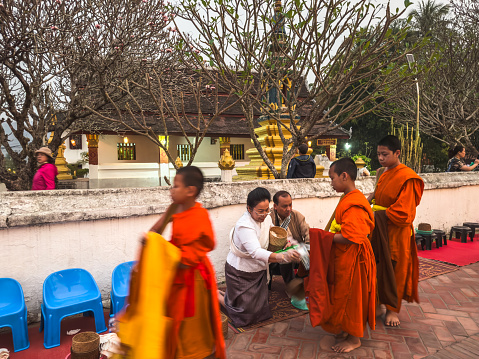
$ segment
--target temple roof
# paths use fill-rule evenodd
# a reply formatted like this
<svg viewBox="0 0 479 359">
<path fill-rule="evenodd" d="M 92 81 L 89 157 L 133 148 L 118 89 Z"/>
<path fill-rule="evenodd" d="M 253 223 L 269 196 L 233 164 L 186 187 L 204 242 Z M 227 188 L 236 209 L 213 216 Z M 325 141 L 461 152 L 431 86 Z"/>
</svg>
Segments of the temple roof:
<svg viewBox="0 0 479 359">
<path fill-rule="evenodd" d="M 205 90 L 209 82 L 202 76 L 200 89 L 202 89 L 200 97 L 185 92 L 182 101 L 180 96 L 175 96 L 167 101 L 169 106 L 174 102 L 179 113 L 184 113 L 196 126 L 198 114 L 198 108 L 201 108 L 201 113 L 207 118 L 216 112 L 215 108 L 218 101 L 218 106 L 232 104 L 236 100 L 225 93 L 218 93 L 218 97 L 212 94 L 211 90 Z M 248 125 L 239 101 L 213 121 L 207 131 L 207 137 L 250 137 Z M 141 94 L 138 98 L 143 112 L 145 126 L 140 126 L 134 122 L 143 123 L 143 118 L 139 110 L 132 109 L 135 116 L 135 121 L 126 111 L 122 113 L 123 121 L 136 130 L 141 130 L 145 128 L 149 128 L 158 135 L 164 135 L 165 131 L 163 123 L 153 100 Z M 105 120 L 97 116 L 91 116 L 79 126 L 81 133 L 129 133 L 127 126 Z M 188 76 L 196 81 L 199 75 L 190 72 L 184 76 L 181 74 L 168 82 L 164 89 L 164 93 L 168 93 L 170 88 L 178 94 L 179 89 L 188 89 L 187 82 L 189 83 Z M 181 126 L 171 116 L 165 122 L 169 135 L 184 135 Z M 319 138 L 349 138 L 349 133 L 343 129 L 339 128 L 326 133 Z M 117 121 L 121 118 L 112 106 L 107 106 L 101 113 Z M 309 94 L 303 81 L 298 91 L 298 101 L 304 100 Z M 323 131 L 328 124 L 316 124 L 308 136 L 313 136 Z M 309 113 L 308 106 L 298 106 L 298 114 L 303 120 Z M 188 135 L 193 135 L 197 132 L 182 119 L 184 130 Z M 255 108 L 253 113 L 255 118 L 255 128 L 259 128 L 258 119 L 262 114 L 259 109 Z M 200 124 L 200 128 L 204 128 L 204 124 Z"/>
</svg>

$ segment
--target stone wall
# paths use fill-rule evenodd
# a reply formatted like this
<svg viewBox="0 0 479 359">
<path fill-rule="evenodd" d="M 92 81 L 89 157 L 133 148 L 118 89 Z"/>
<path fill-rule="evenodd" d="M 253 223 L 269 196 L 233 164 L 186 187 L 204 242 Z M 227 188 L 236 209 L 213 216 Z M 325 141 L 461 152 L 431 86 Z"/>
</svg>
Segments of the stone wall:
<svg viewBox="0 0 479 359">
<path fill-rule="evenodd" d="M 135 259 L 140 235 L 148 230 L 170 203 L 168 188 L 163 187 L 151 188 L 105 189 L 20 192 L 0 192 L 0 239 L 1 251 L 0 276 L 16 278 L 23 286 L 31 322 L 39 319 L 43 280 L 51 273 L 62 269 L 80 267 L 91 272 L 98 284 L 107 305 L 111 282 L 111 274 L 114 267 L 122 262 Z M 245 209 L 246 198 L 249 191 L 258 186 L 266 187 L 273 193 L 279 190 L 288 190 L 294 198 L 293 207 L 305 215 L 311 227 L 324 227 L 337 203 L 339 195 L 332 190 L 329 179 L 298 179 L 206 184 L 200 200 L 209 211 L 217 238 L 217 248 L 209 255 L 217 271 L 218 282 L 224 279 L 224 264 L 228 249 L 228 233 Z M 479 197 L 479 174 L 475 173 L 423 174 L 426 190 L 417 212 L 416 223 L 429 222 L 434 228 L 447 229 L 464 221 L 479 221 L 475 199 Z M 358 180 L 357 186 L 365 195 L 373 191 L 375 177 Z M 169 238 L 168 227 L 164 237 Z"/>
</svg>

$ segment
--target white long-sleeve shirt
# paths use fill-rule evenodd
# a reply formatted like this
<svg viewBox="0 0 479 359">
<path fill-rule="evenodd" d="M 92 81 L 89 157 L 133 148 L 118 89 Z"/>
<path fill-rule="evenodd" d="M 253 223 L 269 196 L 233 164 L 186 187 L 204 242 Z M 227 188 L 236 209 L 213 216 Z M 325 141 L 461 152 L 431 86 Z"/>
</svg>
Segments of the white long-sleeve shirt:
<svg viewBox="0 0 479 359">
<path fill-rule="evenodd" d="M 249 254 L 251 258 L 243 258 L 236 255 L 230 250 L 230 251 L 227 257 L 227 262 L 236 269 L 246 272 L 259 272 L 267 269 L 269 258 L 269 256 L 273 253 L 263 248 L 262 248 L 259 240 L 263 227 L 266 226 L 267 232 L 269 235 L 269 229 L 273 226 L 271 217 L 266 215 L 264 222 L 256 222 L 251 216 L 247 210 L 240 219 L 236 223 L 233 235 L 233 241 L 235 245 L 241 252 Z"/>
</svg>

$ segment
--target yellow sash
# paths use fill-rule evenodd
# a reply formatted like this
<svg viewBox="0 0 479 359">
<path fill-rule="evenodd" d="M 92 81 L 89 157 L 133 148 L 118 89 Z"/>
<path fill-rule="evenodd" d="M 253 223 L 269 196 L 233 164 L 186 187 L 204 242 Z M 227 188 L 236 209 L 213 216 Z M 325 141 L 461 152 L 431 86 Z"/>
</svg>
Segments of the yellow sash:
<svg viewBox="0 0 479 359">
<path fill-rule="evenodd" d="M 333 219 L 331 223 L 329 231 L 333 233 L 339 233 L 341 230 L 341 225 L 337 223 L 335 219 Z"/>
<path fill-rule="evenodd" d="M 130 288 L 130 295 L 129 306 L 123 316 L 119 316 L 118 334 L 122 344 L 130 348 L 127 356 L 116 355 L 112 358 L 145 359 L 160 359 L 165 357 L 166 339 L 171 319 L 166 317 L 166 304 L 177 267 L 181 258 L 181 250 L 167 241 L 159 234 L 152 232 L 148 232 L 145 237 L 145 243 L 138 266 L 138 272 L 135 279 L 134 288 Z"/>
<path fill-rule="evenodd" d="M 375 199 L 373 199 L 372 202 L 373 206 L 372 207 L 373 212 L 377 211 L 386 210 L 387 210 L 387 207 L 385 207 L 378 205 L 375 203 Z"/>
</svg>

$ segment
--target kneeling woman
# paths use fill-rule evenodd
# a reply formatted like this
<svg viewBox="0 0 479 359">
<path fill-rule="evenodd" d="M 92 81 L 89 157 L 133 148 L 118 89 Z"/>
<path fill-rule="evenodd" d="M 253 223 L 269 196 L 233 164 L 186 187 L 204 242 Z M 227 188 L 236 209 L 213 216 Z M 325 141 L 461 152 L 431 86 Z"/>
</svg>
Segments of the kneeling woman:
<svg viewBox="0 0 479 359">
<path fill-rule="evenodd" d="M 269 191 L 262 187 L 258 187 L 249 193 L 247 199 L 247 210 L 237 222 L 230 236 L 230 249 L 225 266 L 226 283 L 227 287 L 224 299 L 220 297 L 220 302 L 225 308 L 229 317 L 238 328 L 271 318 L 271 313 L 268 301 L 267 274 L 268 263 L 287 263 L 301 260 L 298 251 L 290 250 L 283 253 L 274 253 L 267 250 L 269 242 L 269 231 L 272 226 L 269 207 L 271 199 Z"/>
</svg>

